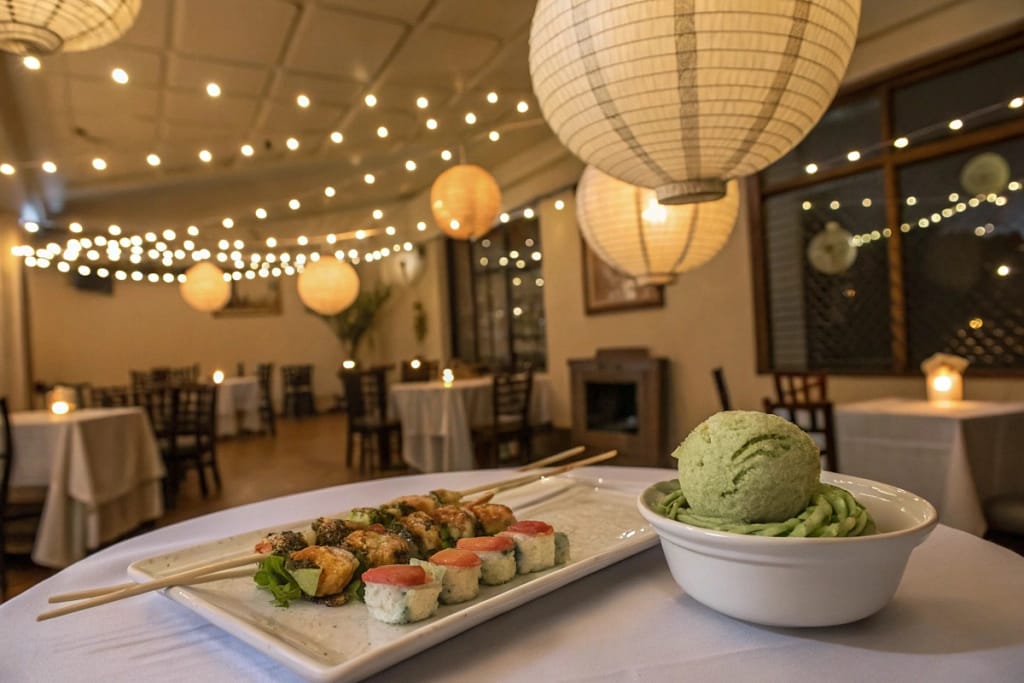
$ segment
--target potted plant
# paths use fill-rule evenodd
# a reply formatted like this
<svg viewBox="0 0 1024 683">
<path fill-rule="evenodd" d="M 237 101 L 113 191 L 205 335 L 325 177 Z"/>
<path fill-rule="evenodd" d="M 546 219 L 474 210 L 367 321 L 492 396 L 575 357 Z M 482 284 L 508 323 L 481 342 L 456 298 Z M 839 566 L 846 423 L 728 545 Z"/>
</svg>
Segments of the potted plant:
<svg viewBox="0 0 1024 683">
<path fill-rule="evenodd" d="M 331 315 L 324 315 L 309 311 L 319 317 L 329 326 L 343 346 L 348 358 L 354 361 L 358 361 L 360 343 L 369 331 L 379 311 L 390 295 L 390 287 L 383 285 L 379 285 L 373 289 L 363 290 L 350 307 L 339 313 Z"/>
</svg>

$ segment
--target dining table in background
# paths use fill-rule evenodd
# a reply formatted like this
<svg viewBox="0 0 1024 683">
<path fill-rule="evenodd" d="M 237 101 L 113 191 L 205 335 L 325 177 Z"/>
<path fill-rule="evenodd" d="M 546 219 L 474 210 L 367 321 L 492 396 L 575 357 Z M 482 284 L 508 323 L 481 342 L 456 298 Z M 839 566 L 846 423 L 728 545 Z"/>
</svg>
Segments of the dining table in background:
<svg viewBox="0 0 1024 683">
<path fill-rule="evenodd" d="M 244 432 L 255 433 L 261 430 L 260 411 L 260 386 L 257 376 L 237 376 L 224 378 L 217 389 L 217 437 L 232 436 Z"/>
<path fill-rule="evenodd" d="M 1017 681 L 1024 666 L 1024 557 L 942 523 L 912 554 L 894 600 L 875 616 L 841 627 L 792 629 L 757 626 L 718 614 L 683 593 L 671 576 L 660 547 L 654 546 L 483 622 L 368 678 L 375 682 L 538 681 L 750 681 L 826 680 L 831 681 Z M 301 680 L 297 674 L 183 606 L 155 592 L 38 623 L 35 616 L 51 608 L 48 595 L 126 581 L 126 566 L 139 560 L 253 530 L 338 511 L 339 500 L 350 506 L 376 505 L 399 495 L 442 488 L 464 489 L 504 478 L 510 471 L 480 470 L 384 478 L 302 493 L 217 512 L 134 537 L 88 557 L 0 606 L 0 641 L 9 645 L 0 661 L 0 680 L 260 681 L 282 683 Z M 634 495 L 654 482 L 677 477 L 675 470 L 597 466 L 571 474 Z M 280 633 L 282 641 L 302 642 L 301 632 Z M 362 633 L 337 633 L 338 638 L 367 638 Z M 271 624 L 253 623 L 248 628 L 274 630 Z M 253 587 L 253 599 L 268 600 Z M 335 609 L 365 609 L 359 604 Z M 202 586 L 189 590 L 201 597 Z"/>
<path fill-rule="evenodd" d="M 991 497 L 1006 493 L 1024 493 L 1024 402 L 955 401 L 935 402 L 897 398 L 884 398 L 835 406 L 836 443 L 840 470 L 844 473 L 885 482 L 904 488 L 926 498 L 934 504 L 943 523 L 980 536 L 987 528 L 983 508 L 984 502 Z"/>
<path fill-rule="evenodd" d="M 421 472 L 451 471 L 472 469 L 476 467 L 472 437 L 472 429 L 490 424 L 493 419 L 493 382 L 490 376 L 455 379 L 448 387 L 441 381 L 393 383 L 389 392 L 391 409 L 400 422 L 402 431 L 402 457 L 407 464 Z M 532 381 L 529 416 L 531 424 L 535 426 L 550 422 L 550 386 L 548 374 L 534 373 Z"/>
<path fill-rule="evenodd" d="M 10 487 L 46 488 L 45 504 L 33 547 L 32 558 L 36 564 L 54 568 L 68 566 L 104 544 L 113 541 L 147 521 L 158 519 L 164 512 L 162 485 L 166 470 L 146 412 L 138 407 L 83 408 L 62 416 L 39 410 L 12 413 L 10 417 L 14 457 Z"/>
</svg>

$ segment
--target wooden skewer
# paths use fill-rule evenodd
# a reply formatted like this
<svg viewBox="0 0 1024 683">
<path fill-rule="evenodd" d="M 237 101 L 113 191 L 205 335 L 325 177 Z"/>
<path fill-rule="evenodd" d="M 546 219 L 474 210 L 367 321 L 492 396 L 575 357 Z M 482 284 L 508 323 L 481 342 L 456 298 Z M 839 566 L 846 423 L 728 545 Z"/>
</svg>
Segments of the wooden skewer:
<svg viewBox="0 0 1024 683">
<path fill-rule="evenodd" d="M 568 459 L 580 454 L 585 450 L 585 446 L 577 446 L 536 461 L 519 468 L 519 471 L 528 471 L 552 465 Z"/>
<path fill-rule="evenodd" d="M 75 601 L 95 597 L 128 589 L 143 584 L 131 581 L 121 584 L 112 585 L 55 595 L 48 598 L 49 604 Z M 225 579 L 251 576 L 254 572 L 248 568 L 243 569 L 222 571 L 204 575 L 194 579 L 188 579 L 170 584 L 176 586 L 193 585 Z"/>
<path fill-rule="evenodd" d="M 558 467 L 552 470 L 523 476 L 503 481 L 486 484 L 457 492 L 461 498 L 474 494 L 489 491 L 499 492 L 525 485 L 546 477 L 558 475 L 572 470 L 612 459 L 619 454 L 615 449 L 579 461 Z"/>
<path fill-rule="evenodd" d="M 61 616 L 170 586 L 190 582 L 194 579 L 223 570 L 230 569 L 257 562 L 266 556 L 262 554 L 255 553 L 250 555 L 235 558 L 214 563 L 151 581 L 136 584 L 130 587 L 89 599 L 83 600 L 75 604 L 40 614 L 36 621 L 41 621 Z"/>
</svg>

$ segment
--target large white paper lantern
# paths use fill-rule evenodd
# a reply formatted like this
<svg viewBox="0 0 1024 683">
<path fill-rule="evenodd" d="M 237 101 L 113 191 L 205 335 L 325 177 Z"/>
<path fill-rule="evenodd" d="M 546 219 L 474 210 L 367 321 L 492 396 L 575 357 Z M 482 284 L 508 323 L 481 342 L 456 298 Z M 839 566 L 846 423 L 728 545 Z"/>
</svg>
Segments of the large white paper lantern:
<svg viewBox="0 0 1024 683">
<path fill-rule="evenodd" d="M 501 193 L 498 184 L 491 174 L 479 166 L 468 164 L 461 164 L 450 168 L 437 177 L 432 185 L 430 199 L 432 212 L 439 228 L 451 237 L 465 240 L 474 239 L 487 233 L 493 226 L 501 206 Z"/>
<path fill-rule="evenodd" d="M 211 263 L 203 261 L 194 265 L 185 272 L 185 281 L 179 285 L 179 290 L 182 297 L 192 308 L 203 312 L 213 312 L 221 309 L 227 304 L 231 297 L 231 284 L 225 279 L 223 271 Z"/>
<path fill-rule="evenodd" d="M 358 274 L 351 264 L 331 257 L 326 257 L 314 262 L 308 263 L 298 277 L 297 286 L 299 297 L 304 304 L 315 312 L 325 315 L 333 315 L 347 309 L 356 299 L 359 293 L 360 285 Z"/>
<path fill-rule="evenodd" d="M 735 225 L 739 202 L 738 182 L 734 180 L 727 183 L 725 196 L 718 200 L 674 206 L 659 204 L 654 190 L 628 184 L 589 166 L 583 172 L 576 191 L 577 217 L 581 232 L 587 244 L 600 259 L 617 270 L 636 279 L 639 284 L 668 284 L 679 273 L 693 269 L 707 262 L 720 251 L 727 241 Z"/>
<path fill-rule="evenodd" d="M 533 88 L 545 118 L 565 146 L 585 162 L 631 184 L 655 189 L 661 203 L 684 203 L 718 198 L 725 192 L 725 180 L 758 172 L 787 153 L 813 128 L 834 97 L 855 44 L 861 0 L 538 0 L 531 29 L 529 57 Z"/>
<path fill-rule="evenodd" d="M 134 22 L 141 6 L 141 0 L 4 0 L 0 5 L 0 50 L 17 54 L 49 54 L 61 51 L 81 51 L 96 48 L 110 43 L 124 35 Z"/>
</svg>

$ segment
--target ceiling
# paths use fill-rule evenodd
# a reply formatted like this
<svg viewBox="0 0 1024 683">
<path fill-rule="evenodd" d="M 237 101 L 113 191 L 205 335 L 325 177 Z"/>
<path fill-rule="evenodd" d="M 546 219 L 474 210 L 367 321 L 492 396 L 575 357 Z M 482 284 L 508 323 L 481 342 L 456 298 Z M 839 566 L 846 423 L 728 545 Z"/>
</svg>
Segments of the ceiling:
<svg viewBox="0 0 1024 683">
<path fill-rule="evenodd" d="M 0 176 L 0 210 L 39 220 L 45 228 L 62 229 L 71 221 L 122 224 L 128 233 L 175 225 L 217 225 L 227 216 L 240 228 L 281 230 L 314 219 L 342 230 L 373 226 L 372 209 L 394 207 L 427 189 L 440 171 L 461 158 L 488 168 L 553 138 L 531 95 L 527 45 L 534 0 L 144 0 L 137 22 L 120 42 L 92 51 L 44 57 L 40 71 L 29 70 L 13 55 L 0 56 L 0 158 L 19 167 L 15 176 Z M 865 0 L 860 39 L 879 35 L 951 4 L 950 0 Z M 124 68 L 130 79 L 123 85 L 110 78 L 113 68 Z M 57 164 L 57 173 L 47 174 L 39 166 L 47 159 Z M 108 162 L 104 172 L 91 167 L 96 156 Z M 210 82 L 220 85 L 220 97 L 206 94 Z M 253 215 L 258 206 L 269 213 L 265 222 Z M 149 154 L 160 155 L 160 166 L 146 164 Z M 374 108 L 363 102 L 368 93 L 379 98 Z M 330 140 L 334 130 L 345 136 L 340 145 Z M 294 152 L 285 145 L 290 136 L 300 143 Z M 478 116 L 474 126 L 464 122 L 468 111 Z M 254 147 L 251 158 L 241 153 L 243 143 Z M 209 164 L 199 159 L 201 149 L 212 153 Z M 416 107 L 418 96 L 430 100 L 426 109 Z M 300 94 L 310 98 L 306 109 L 296 102 Z M 445 148 L 453 153 L 454 162 L 440 158 Z M 436 131 L 426 127 L 428 117 L 439 122 Z M 389 129 L 386 139 L 376 135 L 381 125 Z M 299 210 L 288 209 L 290 199 L 299 199 Z M 363 181 L 367 172 L 376 176 L 372 186 Z M 515 108 L 521 100 L 529 106 L 525 114 Z M 335 189 L 333 198 L 323 194 L 327 185 Z"/>
</svg>

